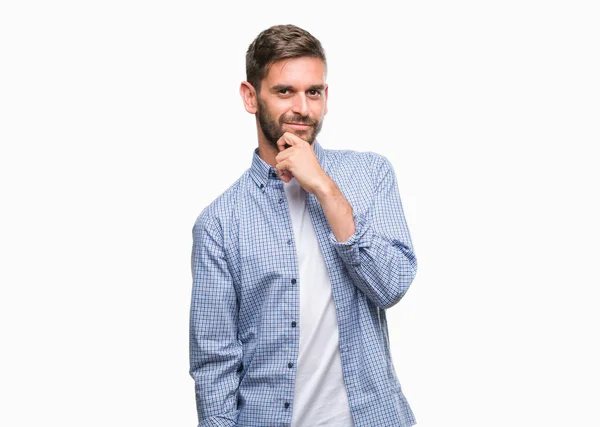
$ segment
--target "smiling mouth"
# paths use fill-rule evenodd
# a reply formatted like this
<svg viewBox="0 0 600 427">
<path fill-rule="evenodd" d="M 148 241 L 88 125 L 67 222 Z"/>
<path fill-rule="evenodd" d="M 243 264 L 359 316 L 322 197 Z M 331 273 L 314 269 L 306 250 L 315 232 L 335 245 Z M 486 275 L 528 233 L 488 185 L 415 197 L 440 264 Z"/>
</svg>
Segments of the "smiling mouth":
<svg viewBox="0 0 600 427">
<path fill-rule="evenodd" d="M 312 126 L 312 125 L 301 123 L 293 123 L 285 122 L 286 125 L 297 128 L 302 129 L 308 128 Z"/>
</svg>

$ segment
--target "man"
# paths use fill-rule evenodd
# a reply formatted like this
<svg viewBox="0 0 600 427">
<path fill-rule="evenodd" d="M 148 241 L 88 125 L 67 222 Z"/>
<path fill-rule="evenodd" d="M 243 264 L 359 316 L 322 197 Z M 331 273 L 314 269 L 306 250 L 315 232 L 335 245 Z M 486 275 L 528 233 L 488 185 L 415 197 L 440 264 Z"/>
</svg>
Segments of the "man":
<svg viewBox="0 0 600 427">
<path fill-rule="evenodd" d="M 327 110 L 326 56 L 318 39 L 296 26 L 273 26 L 259 34 L 249 47 L 246 57 L 247 81 L 241 83 L 240 92 L 246 110 L 257 118 L 258 145 L 249 168 L 237 181 L 202 211 L 194 226 L 192 262 L 193 286 L 190 323 L 190 373 L 195 381 L 199 426 L 265 426 L 407 427 L 415 424 L 415 418 L 404 396 L 391 359 L 385 310 L 400 301 L 415 276 L 417 266 L 398 191 L 394 171 L 388 159 L 376 153 L 324 149 L 316 140 Z"/>
</svg>

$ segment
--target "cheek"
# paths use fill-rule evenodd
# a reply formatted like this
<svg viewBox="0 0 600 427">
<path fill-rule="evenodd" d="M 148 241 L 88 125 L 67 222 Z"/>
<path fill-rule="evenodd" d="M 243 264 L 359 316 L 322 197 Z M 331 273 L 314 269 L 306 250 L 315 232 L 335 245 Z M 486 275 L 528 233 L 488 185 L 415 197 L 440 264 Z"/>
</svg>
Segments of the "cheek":
<svg viewBox="0 0 600 427">
<path fill-rule="evenodd" d="M 280 115 L 291 109 L 291 103 L 284 99 L 274 99 L 270 106 L 272 111 L 276 113 L 278 115 Z"/>
<path fill-rule="evenodd" d="M 327 111 L 326 103 L 323 99 L 323 101 L 316 103 L 312 109 L 313 114 L 315 117 L 319 117 L 322 118 L 325 114 Z"/>
<path fill-rule="evenodd" d="M 326 112 L 326 107 L 324 104 L 317 109 L 313 111 L 313 115 L 318 118 L 321 119 L 323 118 Z"/>
<path fill-rule="evenodd" d="M 276 99 L 269 99 L 264 105 L 269 115 L 272 119 L 277 120 L 287 111 L 288 107 L 285 102 L 282 102 L 282 100 Z"/>
<path fill-rule="evenodd" d="M 272 112 L 273 114 L 273 118 L 278 121 L 282 118 L 282 117 L 290 114 L 288 109 L 287 109 L 282 106 L 278 105 L 273 108 Z"/>
</svg>

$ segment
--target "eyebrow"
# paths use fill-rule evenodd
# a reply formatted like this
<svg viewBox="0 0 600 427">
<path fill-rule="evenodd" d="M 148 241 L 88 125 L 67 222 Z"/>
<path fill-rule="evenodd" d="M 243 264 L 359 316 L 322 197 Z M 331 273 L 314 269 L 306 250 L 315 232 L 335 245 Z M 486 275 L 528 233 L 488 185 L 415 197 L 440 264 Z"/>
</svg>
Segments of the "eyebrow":
<svg viewBox="0 0 600 427">
<path fill-rule="evenodd" d="M 269 90 L 274 93 L 283 90 L 289 90 L 290 92 L 294 88 L 290 85 L 285 85 L 282 84 L 274 86 Z M 324 85 L 312 85 L 306 90 L 317 90 L 322 91 L 326 88 L 325 87 Z"/>
</svg>

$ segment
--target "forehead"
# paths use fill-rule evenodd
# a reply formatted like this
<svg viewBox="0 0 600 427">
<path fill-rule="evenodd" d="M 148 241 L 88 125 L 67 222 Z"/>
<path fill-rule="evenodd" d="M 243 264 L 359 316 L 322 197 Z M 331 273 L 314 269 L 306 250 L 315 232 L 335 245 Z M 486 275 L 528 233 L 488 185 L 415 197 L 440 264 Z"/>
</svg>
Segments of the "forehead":
<svg viewBox="0 0 600 427">
<path fill-rule="evenodd" d="M 325 84 L 325 64 L 320 58 L 306 57 L 285 59 L 274 62 L 269 68 L 267 74 L 263 81 L 269 86 L 280 84 L 295 86 Z"/>
</svg>

